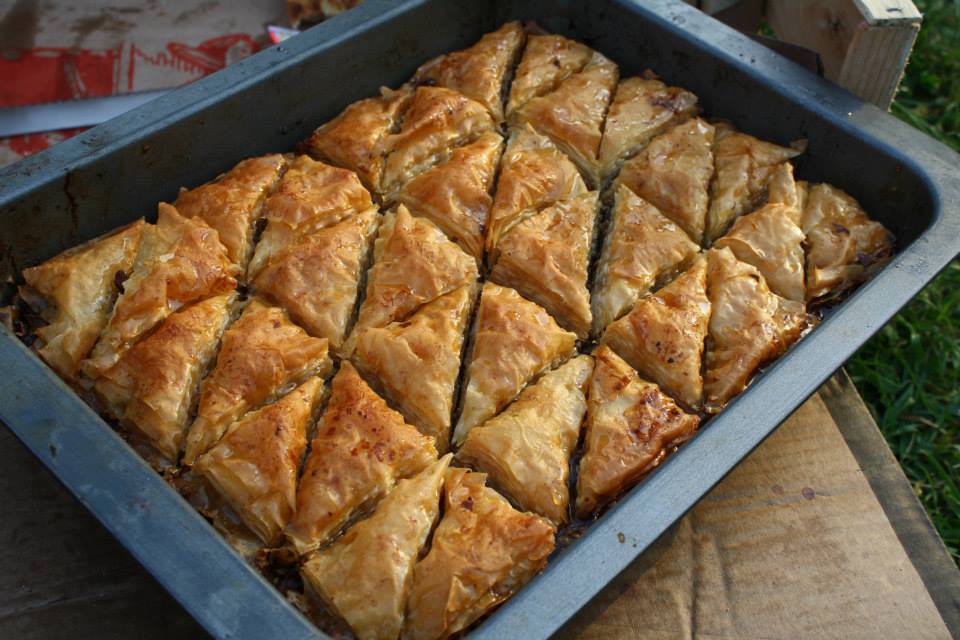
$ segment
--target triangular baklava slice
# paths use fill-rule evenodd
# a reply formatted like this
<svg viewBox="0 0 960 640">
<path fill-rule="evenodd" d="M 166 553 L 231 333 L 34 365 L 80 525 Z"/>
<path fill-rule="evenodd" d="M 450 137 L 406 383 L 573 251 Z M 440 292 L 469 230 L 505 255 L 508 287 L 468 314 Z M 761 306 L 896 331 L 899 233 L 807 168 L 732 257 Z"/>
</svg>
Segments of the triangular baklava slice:
<svg viewBox="0 0 960 640">
<path fill-rule="evenodd" d="M 225 331 L 215 367 L 203 382 L 197 416 L 188 433 L 184 464 L 191 464 L 219 440 L 228 426 L 248 411 L 282 394 L 290 385 L 297 384 L 314 375 L 325 377 L 332 368 L 327 339 L 311 337 L 301 328 L 291 322 L 284 310 L 253 299 L 246 305 L 240 318 Z"/>
<path fill-rule="evenodd" d="M 477 285 L 471 283 L 428 303 L 402 322 L 395 322 L 383 327 L 371 327 L 358 334 L 353 360 L 360 371 L 377 382 L 387 397 L 397 406 L 407 419 L 424 433 L 434 438 L 438 451 L 445 452 L 448 447 L 455 389 L 460 367 L 462 348 Z"/>
<path fill-rule="evenodd" d="M 563 80 L 580 71 L 588 64 L 594 54 L 593 50 L 583 44 L 558 35 L 540 34 L 533 34 L 528 36 L 522 57 L 517 67 L 510 91 L 506 114 L 508 118 L 514 111 L 534 98 L 551 92 L 556 89 Z"/>
<path fill-rule="evenodd" d="M 301 146 L 305 152 L 317 159 L 356 172 L 363 184 L 372 191 L 380 193 L 384 161 L 386 154 L 386 141 L 394 129 L 413 94 L 410 89 L 404 88 L 396 91 L 381 88 L 382 95 L 354 102 L 335 118 L 317 129 Z"/>
<path fill-rule="evenodd" d="M 248 269 L 248 274 L 252 278 L 285 248 L 300 238 L 359 213 L 374 208 L 370 194 L 364 187 L 354 172 L 316 161 L 305 155 L 301 155 L 291 162 L 276 191 L 267 199 L 264 209 L 264 217 L 267 222 Z"/>
<path fill-rule="evenodd" d="M 106 324 L 123 279 L 131 269 L 140 245 L 141 235 L 146 226 L 142 219 L 132 224 L 68 250 L 36 266 L 22 270 L 26 285 L 20 288 L 20 294 L 24 301 L 49 323 L 35 330 L 38 339 L 33 347 L 50 367 L 59 375 L 69 381 L 75 380 L 82 360 L 88 356 Z"/>
<path fill-rule="evenodd" d="M 689 269 L 656 293 L 641 299 L 627 315 L 609 325 L 601 341 L 608 345 L 643 375 L 657 383 L 688 408 L 695 409 L 700 406 L 703 389 L 701 370 L 702 357 L 711 313 L 711 305 L 707 293 L 706 260 L 699 256 Z"/>
<path fill-rule="evenodd" d="M 370 507 L 389 491 L 399 479 L 414 475 L 438 458 L 432 437 L 423 435 L 414 427 L 405 423 L 401 415 L 387 406 L 386 402 L 371 389 L 349 362 L 343 361 L 339 372 L 333 380 L 330 398 L 311 445 L 298 488 L 296 513 L 286 530 L 286 536 L 298 553 L 303 554 L 314 550 L 342 528 L 357 511 Z"/>
<path fill-rule="evenodd" d="M 298 471 L 307 443 L 307 431 L 323 391 L 323 381 L 317 377 L 312 377 L 276 402 L 248 414 L 233 424 L 218 443 L 196 461 L 192 470 L 204 477 L 237 514 L 246 526 L 257 535 L 264 545 L 272 546 L 280 542 L 283 530 L 294 513 Z"/>
<path fill-rule="evenodd" d="M 796 143 L 794 147 L 782 147 L 738 131 L 728 124 L 719 122 L 716 126 L 714 146 L 715 175 L 710 187 L 710 206 L 707 217 L 706 240 L 711 243 L 724 234 L 736 217 L 752 210 L 764 201 L 768 184 L 773 173 L 780 164 L 801 154 L 806 146 L 804 142 Z"/>
<path fill-rule="evenodd" d="M 254 291 L 286 309 L 293 320 L 314 336 L 328 339 L 333 350 L 338 353 L 349 330 L 356 304 L 364 268 L 368 261 L 375 234 L 382 217 L 375 210 L 370 209 L 299 239 L 276 256 L 250 283 Z"/>
<path fill-rule="evenodd" d="M 604 178 L 615 174 L 622 161 L 643 149 L 651 139 L 683 120 L 695 115 L 697 110 L 697 97 L 685 89 L 665 85 L 651 72 L 647 71 L 642 77 L 633 77 L 622 80 L 618 85 L 605 122 L 599 156 L 599 164 Z"/>
<path fill-rule="evenodd" d="M 568 487 L 570 457 L 578 441 L 581 426 L 587 407 L 586 393 L 594 362 L 589 356 L 581 355 L 545 374 L 536 382 L 525 389 L 516 400 L 501 413 L 483 424 L 472 428 L 457 455 L 458 460 L 487 473 L 492 484 L 522 509 L 540 514 L 557 525 L 568 521 L 569 492 Z"/>
<path fill-rule="evenodd" d="M 604 120 L 619 76 L 617 65 L 595 51 L 584 69 L 564 80 L 551 92 L 532 99 L 511 113 L 509 123 L 513 126 L 531 125 L 539 132 L 550 137 L 571 158 L 595 186 L 599 184 L 598 156 L 602 137 Z"/>
<path fill-rule="evenodd" d="M 652 140 L 643 151 L 624 163 L 618 178 L 618 183 L 624 185 L 655 206 L 665 215 L 684 229 L 695 242 L 700 243 L 703 238 L 709 199 L 709 188 L 714 169 L 713 154 L 714 127 L 699 118 L 693 118 L 676 126 Z"/>
<path fill-rule="evenodd" d="M 266 198 L 278 183 L 281 172 L 288 163 L 281 153 L 243 160 L 230 170 L 213 181 L 191 190 L 181 189 L 174 205 L 180 214 L 188 218 L 198 217 L 218 232 L 220 240 L 226 248 L 229 257 L 243 272 L 252 254 L 255 222 L 260 216 Z"/>
<path fill-rule="evenodd" d="M 143 229 L 139 250 L 130 277 L 123 283 L 122 290 L 109 319 L 89 359 L 82 364 L 83 372 L 93 380 L 115 364 L 123 354 L 145 334 L 174 312 L 188 304 L 235 290 L 237 269 L 230 261 L 216 231 L 200 220 L 182 217 L 173 206 L 161 202 L 157 224 Z"/>
<path fill-rule="evenodd" d="M 686 233 L 651 204 L 638 196 L 621 184 L 617 189 L 612 214 L 612 220 L 599 260 L 593 299 L 594 327 L 598 335 L 611 323 L 629 311 L 638 300 L 660 282 L 673 276 L 677 271 L 690 262 L 699 249 Z"/>
<path fill-rule="evenodd" d="M 369 327 L 382 327 L 394 322 L 402 321 L 422 305 L 463 286 L 473 284 L 478 278 L 477 262 L 448 238 L 438 227 L 428 220 L 411 216 L 405 206 L 401 205 L 385 217 L 374 246 L 374 263 L 368 274 L 366 297 L 360 308 L 358 320 L 345 351 L 352 354 L 356 335 Z"/>
<path fill-rule="evenodd" d="M 493 199 L 491 195 L 503 140 L 496 132 L 486 132 L 474 142 L 454 150 L 447 160 L 424 172 L 406 184 L 397 196 L 398 201 L 406 206 L 413 215 L 428 218 L 468 253 L 478 260 L 482 259 L 485 233 Z"/>
<path fill-rule="evenodd" d="M 632 485 L 664 459 L 672 449 L 692 436 L 700 422 L 697 416 L 686 413 L 654 384 L 644 380 L 621 358 L 604 344 L 594 352 L 596 362 L 589 393 L 584 454 L 580 462 L 577 486 L 576 513 L 579 518 L 587 518 Z"/>
<path fill-rule="evenodd" d="M 166 318 L 153 332 L 124 353 L 113 367 L 103 373 L 95 383 L 94 390 L 104 407 L 124 426 L 133 429 L 169 462 L 175 463 L 181 447 L 191 405 L 199 386 L 200 377 L 212 361 L 221 335 L 228 322 L 235 294 L 228 294 L 207 299 L 180 310 Z"/>
<path fill-rule="evenodd" d="M 730 399 L 744 389 L 749 379 L 759 367 L 781 355 L 800 335 L 807 323 L 804 303 L 785 299 L 771 292 L 760 272 L 753 266 L 739 260 L 727 247 L 709 251 L 708 282 L 712 312 L 709 327 L 710 345 L 706 352 L 704 374 L 705 405 L 709 411 L 717 411 Z"/>
<path fill-rule="evenodd" d="M 521 220 L 549 205 L 584 194 L 588 190 L 578 170 L 568 157 L 558 149 L 549 138 L 538 133 L 528 125 L 513 130 L 502 159 L 495 197 L 491 210 L 489 228 L 486 239 L 487 251 L 493 250 L 502 236 Z"/>
<path fill-rule="evenodd" d="M 483 104 L 497 122 L 503 121 L 503 93 L 511 70 L 518 57 L 525 38 L 524 32 L 519 22 L 508 22 L 495 31 L 484 35 L 477 43 L 468 48 L 439 56 L 422 65 L 417 71 L 412 81 L 416 85 L 424 84 L 444 87 L 455 90 Z"/>
<path fill-rule="evenodd" d="M 885 265 L 892 253 L 894 239 L 892 235 L 881 223 L 871 220 L 856 200 L 841 190 L 827 184 L 816 184 L 809 188 L 802 219 L 802 228 L 806 236 L 807 250 L 806 264 L 807 270 L 807 300 L 815 300 L 837 294 L 861 282 L 870 274 Z"/>
<path fill-rule="evenodd" d="M 798 225 L 799 213 L 794 207 L 782 204 L 770 203 L 753 212 L 737 218 L 730 230 L 714 243 L 714 247 L 728 247 L 738 259 L 756 267 L 764 277 L 773 292 L 788 299 L 802 302 L 805 298 L 803 232 Z"/>
<path fill-rule="evenodd" d="M 580 338 L 587 338 L 592 322 L 589 291 L 587 287 L 589 261 L 598 206 L 598 192 L 589 192 L 576 198 L 555 204 L 521 221 L 502 237 L 497 245 L 494 266 L 490 276 L 492 281 L 514 288 L 525 297 L 541 305 L 565 327 L 577 333 Z"/>
<path fill-rule="evenodd" d="M 524 298 L 513 289 L 488 283 L 484 285 L 474 325 L 470 359 L 465 381 L 460 415 L 453 438 L 457 444 L 462 444 L 471 428 L 491 418 L 518 395 L 529 381 L 538 374 L 570 356 L 575 350 L 576 334 L 562 329 L 550 315 L 538 305 Z"/>
<path fill-rule="evenodd" d="M 434 534 L 429 553 L 415 566 L 413 586 L 408 602 L 403 637 L 418 640 L 446 638 L 461 631 L 517 591 L 546 566 L 548 557 L 555 547 L 555 527 L 539 516 L 514 510 L 508 501 L 493 490 L 484 486 L 485 474 L 454 468 L 449 470 L 446 478 L 444 515 Z"/>
<path fill-rule="evenodd" d="M 412 478 L 402 480 L 380 503 L 370 517 L 356 524 L 331 546 L 309 557 L 300 569 L 305 585 L 330 609 L 346 621 L 358 640 L 385 640 L 398 638 L 403 626 L 407 599 L 412 589 L 415 564 L 434 526 L 439 518 L 441 493 L 451 456 L 447 454 Z"/>
<path fill-rule="evenodd" d="M 400 188 L 415 176 L 443 159 L 455 147 L 471 141 L 488 131 L 495 131 L 496 125 L 484 105 L 458 92 L 441 87 L 420 86 L 416 90 L 413 98 L 403 118 L 399 132 L 390 135 L 385 142 L 389 151 L 384 167 L 382 183 L 382 192 L 387 202 L 392 202 Z"/>
</svg>

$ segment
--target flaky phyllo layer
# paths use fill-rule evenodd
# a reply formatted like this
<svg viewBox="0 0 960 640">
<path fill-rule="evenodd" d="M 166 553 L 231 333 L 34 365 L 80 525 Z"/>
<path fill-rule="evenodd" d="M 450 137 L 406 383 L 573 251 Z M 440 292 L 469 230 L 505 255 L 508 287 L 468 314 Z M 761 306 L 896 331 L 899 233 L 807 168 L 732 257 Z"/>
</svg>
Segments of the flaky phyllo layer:
<svg viewBox="0 0 960 640">
<path fill-rule="evenodd" d="M 321 622 L 364 638 L 443 638 L 462 632 L 517 591 L 548 563 L 558 529 L 596 516 L 649 473 L 811 326 L 807 310 L 858 285 L 890 257 L 894 238 L 842 189 L 795 180 L 791 161 L 806 145 L 765 142 L 700 113 L 697 96 L 650 71 L 623 78 L 616 63 L 586 45 L 510 22 L 470 47 L 424 62 L 409 82 L 348 106 L 291 152 L 246 159 L 208 183 L 168 194 L 155 222 L 138 221 L 23 271 L 22 299 L 47 323 L 35 331 L 34 351 L 126 434 L 261 569 L 299 575 Z"/>
</svg>

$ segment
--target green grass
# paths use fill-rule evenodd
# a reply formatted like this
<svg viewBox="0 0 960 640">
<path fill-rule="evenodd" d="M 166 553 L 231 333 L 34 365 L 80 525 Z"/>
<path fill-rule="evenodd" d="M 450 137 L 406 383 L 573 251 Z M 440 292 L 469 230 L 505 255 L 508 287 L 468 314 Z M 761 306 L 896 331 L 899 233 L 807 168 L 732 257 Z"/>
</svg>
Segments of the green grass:
<svg viewBox="0 0 960 640">
<path fill-rule="evenodd" d="M 847 363 L 848 370 L 955 561 L 960 564 L 960 374 L 960 262 L 955 261 Z M 960 0 L 914 0 L 925 19 L 892 111 L 896 116 L 960 151 Z"/>
</svg>

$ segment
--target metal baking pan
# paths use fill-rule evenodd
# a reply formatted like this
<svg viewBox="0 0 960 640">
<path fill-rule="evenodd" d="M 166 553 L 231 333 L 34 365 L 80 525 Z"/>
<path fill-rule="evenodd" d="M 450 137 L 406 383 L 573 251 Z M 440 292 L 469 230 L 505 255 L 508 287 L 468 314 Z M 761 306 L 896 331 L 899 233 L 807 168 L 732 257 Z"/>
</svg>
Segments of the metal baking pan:
<svg viewBox="0 0 960 640">
<path fill-rule="evenodd" d="M 247 156 L 289 148 L 352 101 L 405 81 L 419 63 L 434 55 L 465 46 L 509 19 L 536 19 L 543 27 L 584 41 L 619 63 L 624 76 L 650 67 L 666 79 L 696 92 L 707 114 L 728 119 L 745 131 L 778 142 L 807 137 L 810 150 L 798 160 L 798 177 L 829 182 L 848 191 L 898 236 L 898 251 L 889 266 L 854 293 L 699 434 L 554 559 L 542 574 L 470 634 L 472 638 L 547 638 L 660 535 L 773 430 L 841 364 L 960 251 L 960 155 L 682 3 L 671 0 L 613 0 L 476 2 L 472 0 L 418 0 L 403 3 L 369 0 L 357 9 L 0 172 L 0 277 L 7 283 L 23 268 L 142 215 L 152 217 L 156 201 L 173 199 L 179 186 L 201 184 Z M 324 637 L 229 548 L 220 535 L 135 454 L 121 438 L 11 334 L 0 330 L 0 418 L 214 637 L 243 639 Z M 8 300 L 13 288 L 8 283 L 0 302 Z"/>
</svg>

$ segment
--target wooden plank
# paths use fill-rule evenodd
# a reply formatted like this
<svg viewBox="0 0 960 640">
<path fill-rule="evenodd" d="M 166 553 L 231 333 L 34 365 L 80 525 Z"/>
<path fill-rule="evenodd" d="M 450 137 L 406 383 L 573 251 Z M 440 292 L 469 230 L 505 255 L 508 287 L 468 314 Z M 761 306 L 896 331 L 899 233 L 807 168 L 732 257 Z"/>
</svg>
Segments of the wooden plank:
<svg viewBox="0 0 960 640">
<path fill-rule="evenodd" d="M 921 15 L 911 0 L 768 0 L 766 19 L 779 38 L 818 51 L 823 62 L 825 76 L 865 100 L 885 108 L 889 107 L 901 79 L 921 22 Z"/>
<path fill-rule="evenodd" d="M 955 637 L 960 637 L 960 571 L 942 541 L 871 415 L 846 372 L 841 370 L 820 389 L 819 393 L 878 498 L 899 539 L 908 553 L 947 626 L 954 632 Z"/>
</svg>

